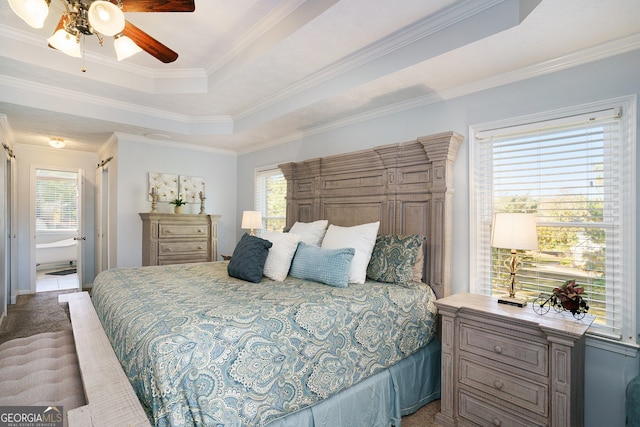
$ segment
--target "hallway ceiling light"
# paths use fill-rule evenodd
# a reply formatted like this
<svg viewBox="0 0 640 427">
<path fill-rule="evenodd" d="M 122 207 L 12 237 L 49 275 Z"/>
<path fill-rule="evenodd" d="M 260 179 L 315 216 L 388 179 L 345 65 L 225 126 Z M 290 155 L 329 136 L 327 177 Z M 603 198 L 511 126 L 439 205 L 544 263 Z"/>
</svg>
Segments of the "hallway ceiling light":
<svg viewBox="0 0 640 427">
<path fill-rule="evenodd" d="M 49 144 L 51 147 L 58 148 L 62 148 L 66 145 L 64 141 L 64 139 L 51 137 L 49 140 Z"/>
</svg>

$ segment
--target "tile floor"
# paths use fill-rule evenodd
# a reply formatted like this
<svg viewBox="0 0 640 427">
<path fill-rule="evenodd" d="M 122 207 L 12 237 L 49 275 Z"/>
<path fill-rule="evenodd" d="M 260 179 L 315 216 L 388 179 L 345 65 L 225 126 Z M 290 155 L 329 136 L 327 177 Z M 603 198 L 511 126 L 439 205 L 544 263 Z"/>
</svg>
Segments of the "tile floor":
<svg viewBox="0 0 640 427">
<path fill-rule="evenodd" d="M 36 288 L 36 292 L 41 292 L 58 290 L 73 289 L 78 287 L 78 282 L 77 273 L 62 276 L 52 275 L 47 275 L 46 272 L 61 270 L 65 268 L 58 268 L 51 270 L 45 270 L 37 271 Z"/>
</svg>

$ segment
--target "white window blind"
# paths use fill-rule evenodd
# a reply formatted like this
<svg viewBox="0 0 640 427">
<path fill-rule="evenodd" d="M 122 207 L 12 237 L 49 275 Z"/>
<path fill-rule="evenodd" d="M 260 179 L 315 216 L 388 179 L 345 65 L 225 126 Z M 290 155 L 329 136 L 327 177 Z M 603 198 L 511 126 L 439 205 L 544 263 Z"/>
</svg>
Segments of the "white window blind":
<svg viewBox="0 0 640 427">
<path fill-rule="evenodd" d="M 78 227 L 78 214 L 77 173 L 53 170 L 40 169 L 36 169 L 36 195 L 35 199 L 36 211 L 36 231 L 51 230 L 71 230 L 76 231 Z"/>
<path fill-rule="evenodd" d="M 255 209 L 262 213 L 263 230 L 278 231 L 282 231 L 286 224 L 286 181 L 280 169 L 276 167 L 256 171 L 255 184 Z"/>
<path fill-rule="evenodd" d="M 508 274 L 502 263 L 510 251 L 490 247 L 490 235 L 493 212 L 523 212 L 536 214 L 539 250 L 520 252 L 524 264 L 517 275 L 519 286 L 518 296 L 532 301 L 541 294 L 550 295 L 553 289 L 574 278 L 583 289 L 590 308 L 588 313 L 597 316 L 590 332 L 616 339 L 635 339 L 628 330 L 635 329 L 635 314 L 630 318 L 628 311 L 636 308 L 627 299 L 635 299 L 635 290 L 630 291 L 629 282 L 635 284 L 635 252 L 624 250 L 635 245 L 635 231 L 632 218 L 635 202 L 624 200 L 634 194 L 635 154 L 631 157 L 635 141 L 630 141 L 628 130 L 619 108 L 608 108 L 581 114 L 478 131 L 474 135 L 472 154 L 473 169 L 472 184 L 475 201 L 473 208 L 476 214 L 472 220 L 473 239 L 472 246 L 472 290 L 484 294 L 504 295 Z"/>
</svg>

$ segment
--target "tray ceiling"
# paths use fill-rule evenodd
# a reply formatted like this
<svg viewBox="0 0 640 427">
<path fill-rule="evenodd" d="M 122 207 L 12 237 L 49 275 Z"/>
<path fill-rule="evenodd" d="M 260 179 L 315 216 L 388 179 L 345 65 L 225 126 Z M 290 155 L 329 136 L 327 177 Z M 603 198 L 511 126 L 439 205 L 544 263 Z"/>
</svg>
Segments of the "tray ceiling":
<svg viewBox="0 0 640 427">
<path fill-rule="evenodd" d="M 341 0 L 245 0 L 239 1 L 197 0 L 195 13 L 127 13 L 125 18 L 180 54 L 174 63 L 164 64 L 143 52 L 117 63 L 111 39 L 99 46 L 96 37 L 86 38 L 84 59 L 71 58 L 46 46 L 46 39 L 53 31 L 63 8 L 59 0 L 52 0 L 50 14 L 41 30 L 32 29 L 12 13 L 7 1 L 0 3 L 0 116 L 13 144 L 47 145 L 49 135 L 66 139 L 68 149 L 96 151 L 117 133 L 190 146 L 244 153 L 375 116 L 430 103 L 634 49 L 640 48 L 640 0 L 488 0 Z M 81 72 L 83 60 L 87 71 Z"/>
</svg>

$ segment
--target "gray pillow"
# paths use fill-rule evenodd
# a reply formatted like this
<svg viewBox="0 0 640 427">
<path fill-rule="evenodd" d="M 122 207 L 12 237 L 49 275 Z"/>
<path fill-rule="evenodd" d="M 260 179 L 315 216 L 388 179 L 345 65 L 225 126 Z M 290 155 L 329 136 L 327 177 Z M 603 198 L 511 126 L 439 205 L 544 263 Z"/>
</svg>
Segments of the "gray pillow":
<svg viewBox="0 0 640 427">
<path fill-rule="evenodd" d="M 259 238 L 245 233 L 235 248 L 228 266 L 228 274 L 233 277 L 255 283 L 260 282 L 263 275 L 263 271 L 268 252 L 272 245 L 270 241 Z"/>
</svg>

